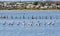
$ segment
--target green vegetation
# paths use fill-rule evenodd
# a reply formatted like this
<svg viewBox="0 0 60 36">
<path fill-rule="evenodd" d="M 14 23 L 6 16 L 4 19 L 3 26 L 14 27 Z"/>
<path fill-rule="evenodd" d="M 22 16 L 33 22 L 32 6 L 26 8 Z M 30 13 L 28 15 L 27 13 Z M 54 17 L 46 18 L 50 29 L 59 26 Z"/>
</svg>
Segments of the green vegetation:
<svg viewBox="0 0 60 36">
<path fill-rule="evenodd" d="M 15 7 L 11 8 L 0 8 L 0 10 L 60 10 L 60 8 L 18 8 Z"/>
</svg>

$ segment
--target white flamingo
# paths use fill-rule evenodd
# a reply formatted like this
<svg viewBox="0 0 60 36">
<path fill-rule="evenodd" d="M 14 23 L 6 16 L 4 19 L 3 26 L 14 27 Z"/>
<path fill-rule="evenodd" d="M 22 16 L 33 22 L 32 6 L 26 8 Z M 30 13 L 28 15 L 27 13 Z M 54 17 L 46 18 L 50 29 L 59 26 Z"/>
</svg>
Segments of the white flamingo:
<svg viewBox="0 0 60 36">
<path fill-rule="evenodd" d="M 50 26 L 52 23 L 53 22 L 49 22 L 48 25 Z"/>
<path fill-rule="evenodd" d="M 22 25 L 25 26 L 25 21 L 23 21 Z"/>
<path fill-rule="evenodd" d="M 55 22 L 56 21 L 52 22 L 53 27 L 54 26 Z"/>
<path fill-rule="evenodd" d="M 6 22 L 7 21 L 3 22 L 3 25 L 7 24 L 6 23 Z"/>
</svg>

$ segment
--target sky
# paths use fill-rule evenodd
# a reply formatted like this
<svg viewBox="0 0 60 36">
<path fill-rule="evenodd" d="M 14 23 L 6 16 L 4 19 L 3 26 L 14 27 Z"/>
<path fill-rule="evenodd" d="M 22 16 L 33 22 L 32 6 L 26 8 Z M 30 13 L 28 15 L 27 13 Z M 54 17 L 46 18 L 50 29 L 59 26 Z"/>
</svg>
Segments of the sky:
<svg viewBox="0 0 60 36">
<path fill-rule="evenodd" d="M 23 1 L 43 1 L 41 0 L 20 0 Z M 19 0 L 0 0 L 1 1 L 21 1 Z M 51 1 L 60 1 L 60 0 L 48 0 Z M 44 1 L 46 0 L 42 0 Z"/>
</svg>

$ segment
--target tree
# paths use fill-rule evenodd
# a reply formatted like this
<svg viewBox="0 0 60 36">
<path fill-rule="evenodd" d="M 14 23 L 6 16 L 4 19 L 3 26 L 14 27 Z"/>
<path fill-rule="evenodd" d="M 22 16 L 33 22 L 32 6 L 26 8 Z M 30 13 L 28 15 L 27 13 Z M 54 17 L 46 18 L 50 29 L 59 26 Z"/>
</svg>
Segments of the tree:
<svg viewBox="0 0 60 36">
<path fill-rule="evenodd" d="M 41 4 L 44 8 L 45 3 L 43 2 L 41 2 Z"/>
<path fill-rule="evenodd" d="M 33 5 L 38 5 L 38 2 L 34 2 Z"/>
</svg>

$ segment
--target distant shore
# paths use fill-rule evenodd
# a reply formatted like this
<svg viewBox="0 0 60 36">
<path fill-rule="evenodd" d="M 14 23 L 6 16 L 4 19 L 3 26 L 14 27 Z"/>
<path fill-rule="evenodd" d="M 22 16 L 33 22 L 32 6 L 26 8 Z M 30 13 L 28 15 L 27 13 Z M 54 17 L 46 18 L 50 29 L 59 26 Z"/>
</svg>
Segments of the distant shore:
<svg viewBox="0 0 60 36">
<path fill-rule="evenodd" d="M 9 1 L 0 1 L 0 10 L 60 10 L 60 1 L 11 1 L 13 2 Z"/>
<path fill-rule="evenodd" d="M 0 8 L 0 10 L 60 10 L 60 8 Z"/>
</svg>

